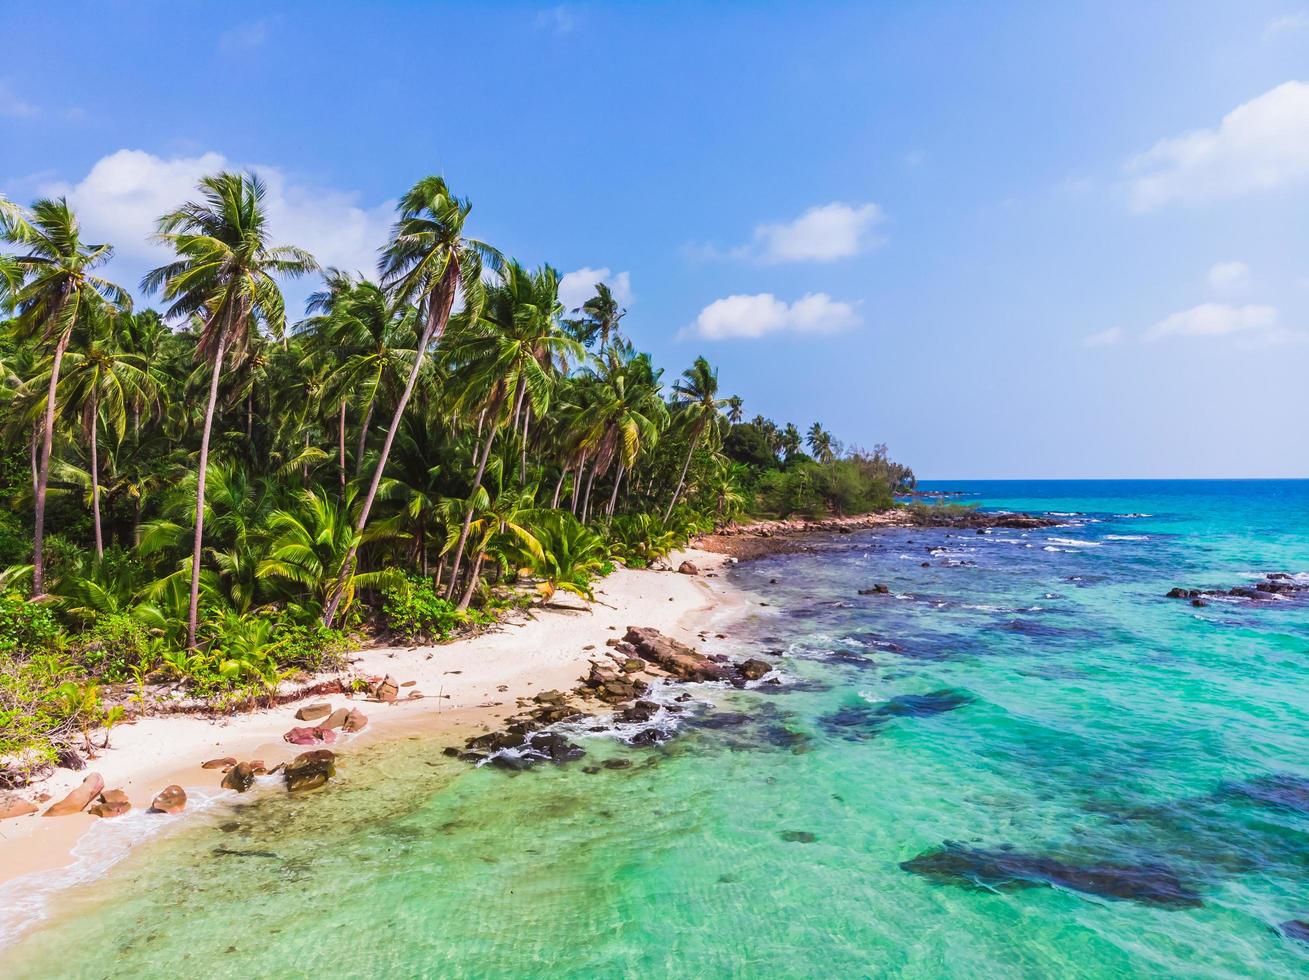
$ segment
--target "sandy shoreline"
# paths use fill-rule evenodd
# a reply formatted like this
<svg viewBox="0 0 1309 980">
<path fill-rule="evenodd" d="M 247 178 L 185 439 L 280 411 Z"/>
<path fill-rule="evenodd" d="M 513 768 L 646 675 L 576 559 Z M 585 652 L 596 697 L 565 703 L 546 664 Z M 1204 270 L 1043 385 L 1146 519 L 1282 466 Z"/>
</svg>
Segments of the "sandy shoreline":
<svg viewBox="0 0 1309 980">
<path fill-rule="evenodd" d="M 394 705 L 336 695 L 307 698 L 361 709 L 370 721 L 363 733 L 344 737 L 331 747 L 342 754 L 382 740 L 419 733 L 443 746 L 475 731 L 487 730 L 518 710 L 518 700 L 547 690 L 572 688 L 587 673 L 590 658 L 604 656 L 605 642 L 632 625 L 651 626 L 691 643 L 707 620 L 745 602 L 718 577 L 708 577 L 730 561 L 725 556 L 692 549 L 670 557 L 673 569 L 685 558 L 695 563 L 703 574 L 694 576 L 661 571 L 619 569 L 598 584 L 596 601 L 589 610 L 578 606 L 535 609 L 486 634 L 440 646 L 375 648 L 351 654 L 352 670 L 365 674 L 391 674 L 400 681 L 415 681 Z M 158 791 L 175 782 L 200 800 L 220 792 L 221 771 L 200 769 L 201 762 L 215 757 L 262 758 L 270 767 L 305 750 L 282 741 L 282 734 L 295 725 L 295 703 L 219 719 L 177 715 L 152 717 L 114 728 L 110 745 L 80 773 L 61 769 L 26 793 L 46 792 L 56 801 L 93 771 L 103 776 L 106 787 L 126 790 L 136 812 L 145 810 Z M 0 821 L 0 904 L 7 884 L 26 884 L 69 867 L 79 840 L 102 833 L 115 822 L 84 813 L 56 818 L 29 816 Z M 422 691 L 422 699 L 404 700 L 409 690 Z"/>
</svg>

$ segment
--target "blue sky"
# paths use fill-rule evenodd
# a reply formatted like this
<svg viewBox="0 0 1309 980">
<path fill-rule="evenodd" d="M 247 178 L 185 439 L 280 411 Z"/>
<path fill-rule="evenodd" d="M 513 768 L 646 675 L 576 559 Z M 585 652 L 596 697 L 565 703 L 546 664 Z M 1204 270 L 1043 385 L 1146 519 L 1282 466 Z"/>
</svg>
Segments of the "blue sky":
<svg viewBox="0 0 1309 980">
<path fill-rule="evenodd" d="M 1309 3 L 675 4 L 198 3 L 99 2 L 0 6 L 0 191 L 22 202 L 44 193 L 68 193 L 89 232 L 119 247 L 114 274 L 134 283 L 153 258 L 143 238 L 155 213 L 180 201 L 200 173 L 222 166 L 255 166 L 272 185 L 275 231 L 339 266 L 370 263 L 397 195 L 422 174 L 438 172 L 474 203 L 473 232 L 529 264 L 549 261 L 579 287 L 603 273 L 628 300 L 630 335 L 674 375 L 701 352 L 719 366 L 723 390 L 744 396 L 748 410 L 805 426 L 817 418 L 848 444 L 886 443 L 924 477 L 1309 476 L 1309 451 L 1301 426 L 1309 401 Z"/>
</svg>

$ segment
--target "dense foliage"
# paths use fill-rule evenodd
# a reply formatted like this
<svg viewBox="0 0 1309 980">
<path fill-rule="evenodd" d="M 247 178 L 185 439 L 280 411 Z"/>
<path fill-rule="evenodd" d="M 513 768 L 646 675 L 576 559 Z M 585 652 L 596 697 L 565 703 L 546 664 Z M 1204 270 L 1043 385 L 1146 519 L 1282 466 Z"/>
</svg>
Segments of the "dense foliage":
<svg viewBox="0 0 1309 980">
<path fill-rule="evenodd" d="M 483 623 L 514 603 L 592 596 L 592 582 L 619 562 L 647 567 L 699 532 L 747 513 L 848 512 L 888 506 L 893 488 L 913 478 L 880 450 L 846 452 L 816 423 L 803 440 L 796 426 L 741 418 L 741 400 L 720 395 L 716 371 L 700 357 L 673 383 L 624 337 L 623 311 L 605 285 L 577 311 L 562 308 L 555 269 L 527 269 L 465 233 L 471 206 L 431 176 L 401 196 L 394 233 L 381 247 L 377 280 L 317 265 L 308 253 L 269 241 L 263 185 L 252 174 L 220 173 L 202 180 L 193 199 L 160 218 L 156 240 L 174 255 L 140 283 L 163 310 L 134 308 L 128 291 L 102 277 L 112 247 L 84 242 L 76 216 L 61 198 L 23 209 L 0 198 L 0 392 L 0 495 L 0 756 L 49 745 L 108 720 L 102 685 L 136 688 L 142 701 L 166 683 L 185 697 L 250 697 L 293 675 L 335 664 L 351 632 L 376 631 L 401 641 L 438 640 Z M 282 280 L 320 274 L 322 283 L 298 321 L 284 309 Z"/>
</svg>

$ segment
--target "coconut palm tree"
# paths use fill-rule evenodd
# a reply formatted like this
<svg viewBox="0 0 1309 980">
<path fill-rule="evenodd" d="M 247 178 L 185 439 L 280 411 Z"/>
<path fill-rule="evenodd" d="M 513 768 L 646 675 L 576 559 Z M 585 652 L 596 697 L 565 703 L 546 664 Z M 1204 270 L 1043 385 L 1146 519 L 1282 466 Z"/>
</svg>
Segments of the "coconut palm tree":
<svg viewBox="0 0 1309 980">
<path fill-rule="evenodd" d="M 797 427 L 792 423 L 787 423 L 782 431 L 779 440 L 779 446 L 783 454 L 784 459 L 788 461 L 800 452 L 803 444 L 802 437 Z"/>
<path fill-rule="evenodd" d="M 593 474 L 603 475 L 615 460 L 619 465 L 606 510 L 606 515 L 613 516 L 620 485 L 625 475 L 635 464 L 640 454 L 650 449 L 668 420 L 667 408 L 659 394 L 658 380 L 661 373 L 653 368 L 648 355 L 634 353 L 628 345 L 619 343 L 610 347 L 600 370 L 591 372 L 595 378 L 594 399 L 590 407 L 588 430 L 582 441 L 592 449 Z"/>
<path fill-rule="evenodd" d="M 120 444 L 124 438 L 130 406 L 143 404 L 154 396 L 156 387 L 143 357 L 119 350 L 112 324 L 99 311 L 87 317 L 88 339 L 84 349 L 67 351 L 62 401 L 77 410 L 83 432 L 88 440 L 95 549 L 97 560 L 104 554 L 101 514 L 101 474 L 98 434 L 102 421 Z"/>
<path fill-rule="evenodd" d="M 618 338 L 620 322 L 628 311 L 619 307 L 608 284 L 601 282 L 595 285 L 596 295 L 589 299 L 579 308 L 573 310 L 573 314 L 581 314 L 581 318 L 567 321 L 566 326 L 575 339 L 589 347 L 598 340 L 597 353 L 603 356 L 612 341 Z"/>
<path fill-rule="evenodd" d="M 324 604 L 323 624 L 331 626 L 353 572 L 359 545 L 401 421 L 430 345 L 439 341 L 448 322 L 457 295 L 462 296 L 466 313 L 475 318 L 481 307 L 483 293 L 481 275 L 484 265 L 497 270 L 502 262 L 500 254 L 485 243 L 466 237 L 463 230 L 472 204 L 451 194 L 442 177 L 430 176 L 419 180 L 401 199 L 398 205 L 399 218 L 380 262 L 383 289 L 388 290 L 396 307 L 410 303 L 421 309 L 421 330 L 406 385 L 398 398 L 371 481 L 358 514 L 357 533 L 340 567 L 337 590 Z"/>
<path fill-rule="evenodd" d="M 738 395 L 733 395 L 726 400 L 727 416 L 728 422 L 733 425 L 739 425 L 743 420 L 743 399 Z"/>
<path fill-rule="evenodd" d="M 178 260 L 149 272 L 142 281 L 144 290 L 161 293 L 171 317 L 198 317 L 201 323 L 197 355 L 209 365 L 210 379 L 197 468 L 196 499 L 187 636 L 188 650 L 196 647 L 206 472 L 215 410 L 225 358 L 242 348 L 253 329 L 263 326 L 273 335 L 281 337 L 285 327 L 284 303 L 276 277 L 296 277 L 318 269 L 313 257 L 295 246 L 273 246 L 269 240 L 264 183 L 253 173 L 222 172 L 202 179 L 198 186 L 201 201 L 188 203 L 159 218 L 156 240 L 173 248 Z"/>
<path fill-rule="evenodd" d="M 816 421 L 811 426 L 806 436 L 806 441 L 817 460 L 823 463 L 830 463 L 833 458 L 832 436 Z"/>
<path fill-rule="evenodd" d="M 718 385 L 717 373 L 703 357 L 698 357 L 693 364 L 673 386 L 674 399 L 678 406 L 678 421 L 685 429 L 688 439 L 687 455 L 675 490 L 663 518 L 667 523 L 680 497 L 692 457 L 702 437 L 708 435 L 712 440 L 720 434 L 722 418 L 720 410 L 724 402 L 717 397 Z"/>
<path fill-rule="evenodd" d="M 26 253 L 12 257 L 9 264 L 18 268 L 23 280 L 10 299 L 16 311 L 17 334 L 50 351 L 45 412 L 40 428 L 40 448 L 35 484 L 32 595 L 42 595 L 45 577 L 44 554 L 45 511 L 59 382 L 64 357 L 77 326 L 87 314 L 130 309 L 130 298 L 119 286 L 91 272 L 108 261 L 114 252 L 109 244 L 89 245 L 81 241 L 79 223 L 64 199 L 43 199 L 32 205 L 30 221 L 8 206 L 0 227 L 6 240 L 23 248 Z"/>
<path fill-rule="evenodd" d="M 524 455 L 526 447 L 526 429 L 531 412 L 541 417 L 548 409 L 554 381 L 565 370 L 568 361 L 582 357 L 581 344 L 561 331 L 558 321 L 557 275 L 549 266 L 531 274 L 515 261 L 502 266 L 500 283 L 488 291 L 482 318 L 461 317 L 459 332 L 452 339 L 449 355 L 467 382 L 460 399 L 470 407 L 479 409 L 486 433 L 474 474 L 472 499 L 480 488 L 495 436 L 503 423 L 502 408 L 511 404 L 514 432 L 522 418 Z M 454 551 L 448 598 L 453 600 L 473 512 L 469 505 Z M 525 454 L 520 465 L 520 482 L 525 478 Z"/>
</svg>

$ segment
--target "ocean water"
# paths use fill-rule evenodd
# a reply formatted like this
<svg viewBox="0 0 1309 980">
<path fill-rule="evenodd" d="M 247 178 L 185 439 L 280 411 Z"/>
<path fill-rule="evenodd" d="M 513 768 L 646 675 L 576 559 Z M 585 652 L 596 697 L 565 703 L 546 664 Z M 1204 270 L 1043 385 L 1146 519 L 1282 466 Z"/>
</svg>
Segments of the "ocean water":
<svg viewBox="0 0 1309 980">
<path fill-rule="evenodd" d="M 0 954 L 3 976 L 103 977 L 190 973 L 212 977 L 297 976 L 585 977 L 1302 976 L 1309 972 L 1309 945 L 1279 931 L 1279 922 L 1309 918 L 1309 599 L 1262 602 L 1216 600 L 1201 609 L 1163 596 L 1170 587 L 1231 588 L 1272 572 L 1309 573 L 1309 481 L 1028 482 L 941 484 L 986 507 L 1058 514 L 1065 526 L 1033 531 L 893 530 L 816 539 L 813 551 L 742 564 L 731 576 L 756 599 L 707 649 L 776 662 L 781 685 L 696 690 L 664 744 L 639 749 L 602 735 L 582 739 L 586 760 L 519 773 L 453 764 L 422 738 L 381 746 L 343 760 L 338 781 L 315 795 L 212 803 L 183 830 L 141 845 L 101 879 L 57 895 L 45 921 Z M 584 771 L 614 757 L 630 767 Z M 881 582 L 889 595 L 857 594 Z"/>
</svg>

